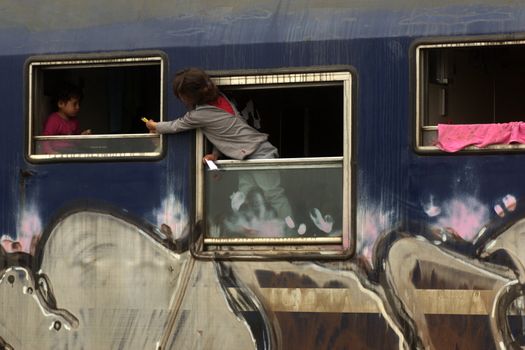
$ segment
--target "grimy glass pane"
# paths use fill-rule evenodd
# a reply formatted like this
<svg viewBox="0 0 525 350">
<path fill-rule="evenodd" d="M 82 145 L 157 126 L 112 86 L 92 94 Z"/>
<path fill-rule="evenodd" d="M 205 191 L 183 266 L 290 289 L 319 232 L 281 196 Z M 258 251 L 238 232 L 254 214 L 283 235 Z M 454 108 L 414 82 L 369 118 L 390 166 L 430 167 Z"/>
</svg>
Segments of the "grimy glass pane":
<svg viewBox="0 0 525 350">
<path fill-rule="evenodd" d="M 316 237 L 337 237 L 342 235 L 342 214 L 343 210 L 342 167 L 330 168 L 278 169 L 253 170 L 249 169 L 207 170 L 205 178 L 205 201 L 207 221 L 206 237 L 221 238 L 256 238 L 279 237 L 287 238 Z"/>
<path fill-rule="evenodd" d="M 156 152 L 160 151 L 160 139 L 148 137 L 135 137 L 133 138 L 97 138 L 75 139 L 64 139 L 42 140 L 36 141 L 36 145 L 35 154 L 39 155 L 54 154 L 96 154 L 119 153 L 133 153 Z"/>
</svg>

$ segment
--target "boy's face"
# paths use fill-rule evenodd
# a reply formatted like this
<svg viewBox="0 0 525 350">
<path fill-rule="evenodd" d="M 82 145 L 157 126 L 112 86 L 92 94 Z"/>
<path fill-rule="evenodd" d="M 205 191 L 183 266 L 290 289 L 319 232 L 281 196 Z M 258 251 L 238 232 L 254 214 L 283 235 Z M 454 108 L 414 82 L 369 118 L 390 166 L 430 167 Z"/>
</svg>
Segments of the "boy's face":
<svg viewBox="0 0 525 350">
<path fill-rule="evenodd" d="M 76 117 L 80 110 L 80 102 L 79 98 L 75 97 L 73 97 L 66 101 L 59 101 L 58 104 L 59 112 L 63 113 L 66 117 Z"/>
</svg>

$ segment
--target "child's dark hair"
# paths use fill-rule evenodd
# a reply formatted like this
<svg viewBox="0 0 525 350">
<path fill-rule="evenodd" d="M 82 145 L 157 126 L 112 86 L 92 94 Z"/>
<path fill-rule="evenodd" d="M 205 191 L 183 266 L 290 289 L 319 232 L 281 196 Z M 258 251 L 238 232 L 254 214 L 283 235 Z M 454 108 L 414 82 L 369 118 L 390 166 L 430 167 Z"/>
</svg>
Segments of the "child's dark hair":
<svg viewBox="0 0 525 350">
<path fill-rule="evenodd" d="M 175 95 L 180 99 L 181 95 L 188 99 L 192 105 L 202 105 L 216 100 L 219 96 L 219 91 L 217 87 L 206 73 L 202 69 L 196 68 L 187 68 L 176 73 L 173 83 L 173 90 Z"/>
<path fill-rule="evenodd" d="M 80 100 L 82 99 L 83 95 L 82 89 L 75 85 L 70 83 L 65 82 L 60 85 L 57 91 L 56 98 L 55 96 L 57 104 L 59 101 L 65 102 L 69 101 L 72 98 L 76 98 Z"/>
</svg>

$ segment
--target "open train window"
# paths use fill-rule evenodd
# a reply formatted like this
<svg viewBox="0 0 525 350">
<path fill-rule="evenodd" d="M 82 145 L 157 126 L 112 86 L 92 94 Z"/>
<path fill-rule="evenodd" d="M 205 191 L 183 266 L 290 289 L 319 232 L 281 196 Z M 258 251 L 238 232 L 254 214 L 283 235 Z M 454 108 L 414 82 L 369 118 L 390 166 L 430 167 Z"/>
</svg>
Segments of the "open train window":
<svg viewBox="0 0 525 350">
<path fill-rule="evenodd" d="M 28 90 L 28 158 L 35 161 L 61 161 L 65 160 L 151 158 L 158 157 L 162 150 L 162 136 L 149 133 L 141 119 L 142 117 L 163 120 L 163 93 L 165 62 L 162 54 L 158 52 L 143 52 L 124 54 L 102 54 L 34 57 L 27 62 Z M 73 86 L 81 92 L 80 109 L 76 118 L 62 118 L 56 113 L 54 123 L 50 129 L 50 118 L 57 109 L 60 92 L 64 86 Z M 72 119 L 78 120 L 75 128 L 70 127 Z M 80 130 L 91 130 L 91 134 L 80 134 Z"/>
<path fill-rule="evenodd" d="M 525 149 L 525 134 L 520 130 L 524 129 L 525 114 L 525 97 L 522 86 L 525 79 L 525 69 L 523 63 L 525 59 L 525 41 L 505 41 L 499 42 L 459 42 L 455 43 L 419 45 L 416 49 L 416 140 L 418 150 L 439 151 L 469 151 Z"/>
<path fill-rule="evenodd" d="M 207 150 L 202 134 L 197 135 L 197 162 L 199 169 L 197 215 L 204 224 L 204 235 L 202 254 L 218 257 L 289 254 L 316 254 L 327 257 L 346 256 L 353 248 L 350 225 L 351 185 L 351 114 L 352 74 L 347 70 L 326 72 L 243 74 L 211 74 L 218 87 L 236 106 L 242 117 L 255 128 L 269 135 L 269 141 L 278 148 L 281 158 L 264 160 L 218 160 L 218 171 L 203 166 L 200 160 Z"/>
</svg>

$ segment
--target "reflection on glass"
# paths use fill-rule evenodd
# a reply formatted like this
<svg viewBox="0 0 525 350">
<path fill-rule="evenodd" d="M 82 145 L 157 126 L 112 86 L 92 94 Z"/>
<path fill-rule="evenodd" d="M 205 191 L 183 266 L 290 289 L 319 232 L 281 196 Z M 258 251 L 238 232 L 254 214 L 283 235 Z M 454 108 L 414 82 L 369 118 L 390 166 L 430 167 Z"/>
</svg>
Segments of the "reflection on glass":
<svg viewBox="0 0 525 350">
<path fill-rule="evenodd" d="M 66 154 L 70 155 L 77 154 L 103 154 L 134 153 L 147 153 L 160 151 L 160 138 L 156 137 L 152 137 L 148 134 L 147 136 L 137 136 L 125 138 L 120 138 L 114 137 L 110 138 L 98 137 L 80 137 L 74 138 L 62 137 L 56 138 L 43 137 L 35 142 L 36 145 L 35 154 L 40 155 L 57 155 Z"/>
<path fill-rule="evenodd" d="M 207 237 L 222 238 L 257 238 L 280 237 L 284 238 L 319 237 L 342 237 L 342 214 L 343 210 L 342 167 L 332 168 L 279 169 L 251 170 L 235 169 L 207 171 L 205 180 L 207 228 Z"/>
</svg>

